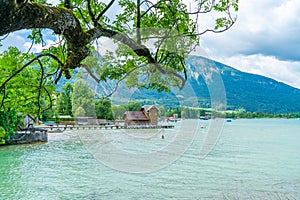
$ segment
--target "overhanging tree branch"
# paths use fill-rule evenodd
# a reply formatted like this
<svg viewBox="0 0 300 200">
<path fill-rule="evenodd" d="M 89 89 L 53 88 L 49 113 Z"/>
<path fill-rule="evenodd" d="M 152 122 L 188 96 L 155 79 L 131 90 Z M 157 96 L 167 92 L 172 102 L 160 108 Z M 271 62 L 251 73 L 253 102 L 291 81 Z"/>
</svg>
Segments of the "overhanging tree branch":
<svg viewBox="0 0 300 200">
<path fill-rule="evenodd" d="M 66 52 L 66 59 L 63 63 L 59 62 L 59 72 L 55 82 L 57 82 L 63 74 L 69 79 L 71 76 L 70 70 L 79 67 L 83 67 L 82 62 L 87 56 L 91 55 L 90 44 L 98 39 L 102 37 L 107 37 L 117 41 L 126 45 L 134 51 L 137 56 L 146 58 L 145 63 L 150 64 L 163 74 L 168 74 L 180 79 L 183 87 L 186 79 L 186 71 L 183 60 L 180 56 L 186 56 L 187 51 L 182 50 L 173 52 L 181 55 L 175 56 L 171 53 L 161 52 L 158 57 L 158 51 L 161 51 L 160 43 L 157 52 L 151 53 L 149 49 L 144 45 L 147 38 L 141 38 L 141 33 L 139 29 L 154 23 L 157 28 L 166 28 L 173 29 L 178 31 L 178 36 L 184 35 L 192 38 L 196 41 L 196 37 L 210 31 L 216 33 L 225 31 L 231 27 L 236 19 L 231 18 L 230 11 L 230 7 L 233 1 L 213 0 L 199 0 L 198 11 L 188 13 L 184 4 L 179 0 L 160 0 L 155 3 L 148 0 L 134 2 L 130 1 L 120 2 L 121 7 L 129 12 L 129 14 L 117 15 L 117 23 L 108 25 L 99 21 L 113 4 L 116 0 L 110 0 L 107 6 L 92 0 L 88 0 L 86 4 L 82 5 L 74 1 L 74 7 L 78 8 L 79 12 L 74 12 L 69 8 L 71 4 L 70 0 L 65 0 L 65 7 L 55 7 L 44 4 L 24 1 L 0 0 L 1 5 L 0 10 L 0 19 L 8 19 L 6 20 L 0 20 L 0 36 L 22 29 L 43 28 L 51 29 L 57 34 L 61 35 L 67 47 Z M 208 29 L 202 32 L 197 32 L 194 24 L 188 14 L 197 14 L 196 21 L 199 14 L 212 11 L 213 10 L 227 13 L 229 17 L 228 21 L 224 20 L 219 20 L 218 28 L 224 29 Z M 125 34 L 126 26 L 129 23 L 135 24 L 138 30 L 135 36 L 131 37 Z M 141 10 L 142 3 L 148 6 L 145 10 Z M 168 56 L 175 59 L 177 63 L 167 59 Z M 168 35 L 162 35 L 162 43 L 164 39 Z M 171 65 L 175 64 L 175 66 L 164 66 L 165 63 Z M 81 20 L 86 27 L 82 27 L 80 20 Z M 183 71 L 185 77 L 180 76 Z M 173 34 L 168 37 L 177 37 Z M 178 68 L 177 64 L 183 66 Z M 233 0 L 234 4 L 238 0 Z M 146 37 L 152 37 L 146 34 Z M 234 5 L 235 10 L 238 8 Z M 125 73 L 129 73 L 125 69 Z M 159 36 L 154 37 L 159 38 Z"/>
<path fill-rule="evenodd" d="M 43 81 L 45 74 L 43 65 L 41 61 L 39 60 L 41 59 L 37 59 L 38 62 L 41 69 L 41 73 L 40 80 L 38 88 L 38 93 L 37 97 L 38 101 L 38 119 L 39 121 L 39 117 L 41 110 L 41 92 L 43 85 Z"/>
<path fill-rule="evenodd" d="M 79 21 L 76 17 L 71 10 L 63 8 L 47 6 L 35 3 L 25 3 L 21 5 L 13 4 L 14 8 L 7 13 L 3 13 L 12 17 L 9 18 L 9 23 L 1 23 L 0 30 L 0 36 L 14 31 L 25 29 L 38 28 L 48 28 L 53 30 L 57 34 L 63 35 L 66 41 L 68 48 L 68 53 L 66 63 L 62 66 L 62 70 L 67 78 L 70 78 L 71 76 L 69 69 L 74 69 L 80 66 L 80 62 L 87 56 L 90 55 L 90 50 L 86 46 L 90 41 L 86 41 L 86 34 L 83 30 Z M 2 12 L 0 15 L 2 17 L 3 14 Z"/>
<path fill-rule="evenodd" d="M 5 86 L 9 81 L 15 77 L 20 73 L 27 67 L 31 65 L 33 62 L 37 61 L 41 58 L 46 56 L 51 57 L 55 60 L 61 65 L 63 65 L 59 59 L 55 56 L 51 54 L 43 54 L 39 55 L 34 58 L 24 65 L 19 69 L 16 71 L 9 77 L 0 85 L 0 92 L 4 87 L 5 89 Z"/>
<path fill-rule="evenodd" d="M 108 10 L 113 4 L 115 1 L 116 0 L 111 0 L 109 4 L 104 8 L 96 18 L 97 23 L 100 19 Z"/>
</svg>

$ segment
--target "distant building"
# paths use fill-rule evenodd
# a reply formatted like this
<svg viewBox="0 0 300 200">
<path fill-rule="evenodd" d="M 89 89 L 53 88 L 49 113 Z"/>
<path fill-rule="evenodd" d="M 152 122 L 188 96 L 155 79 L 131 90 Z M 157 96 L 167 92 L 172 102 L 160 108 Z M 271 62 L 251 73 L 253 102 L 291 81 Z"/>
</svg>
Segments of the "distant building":
<svg viewBox="0 0 300 200">
<path fill-rule="evenodd" d="M 123 118 L 125 123 L 125 125 L 131 125 L 144 124 L 157 125 L 158 123 L 158 117 L 159 109 L 154 105 L 145 105 L 139 110 L 141 111 L 126 111 Z"/>
<path fill-rule="evenodd" d="M 154 105 L 144 105 L 141 109 L 141 111 L 145 113 L 145 115 L 147 115 L 150 120 L 150 124 L 154 124 L 157 125 L 158 123 L 158 118 L 159 108 Z"/>
</svg>

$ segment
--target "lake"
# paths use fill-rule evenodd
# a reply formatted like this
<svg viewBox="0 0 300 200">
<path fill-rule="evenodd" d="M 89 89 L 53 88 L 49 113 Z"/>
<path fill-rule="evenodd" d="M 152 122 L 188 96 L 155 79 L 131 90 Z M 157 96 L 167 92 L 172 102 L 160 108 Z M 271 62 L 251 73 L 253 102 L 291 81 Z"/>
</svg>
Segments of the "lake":
<svg viewBox="0 0 300 200">
<path fill-rule="evenodd" d="M 175 129 L 169 130 L 107 130 L 79 132 L 49 133 L 49 142 L 45 143 L 0 147 L 0 199 L 163 199 L 300 199 L 300 119 L 240 119 L 225 123 L 218 141 L 211 152 L 204 158 L 199 157 L 199 153 L 211 126 L 211 121 L 185 120 L 175 125 Z M 160 138 L 164 134 L 164 139 Z"/>
</svg>

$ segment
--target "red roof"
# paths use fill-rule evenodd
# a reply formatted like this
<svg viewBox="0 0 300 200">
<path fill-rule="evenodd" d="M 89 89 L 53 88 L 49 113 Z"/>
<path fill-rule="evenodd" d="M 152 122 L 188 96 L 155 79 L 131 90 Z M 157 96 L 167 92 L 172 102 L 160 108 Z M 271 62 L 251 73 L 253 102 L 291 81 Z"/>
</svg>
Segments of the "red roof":
<svg viewBox="0 0 300 200">
<path fill-rule="evenodd" d="M 124 115 L 124 119 L 126 117 L 129 119 L 127 120 L 136 121 L 147 121 L 150 119 L 141 111 L 126 111 Z"/>
</svg>

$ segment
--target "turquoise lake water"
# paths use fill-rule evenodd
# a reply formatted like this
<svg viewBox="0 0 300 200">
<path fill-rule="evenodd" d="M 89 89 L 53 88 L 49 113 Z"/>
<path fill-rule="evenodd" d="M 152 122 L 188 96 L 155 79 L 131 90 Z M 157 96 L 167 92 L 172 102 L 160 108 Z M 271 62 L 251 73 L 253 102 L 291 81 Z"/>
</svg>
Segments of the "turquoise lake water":
<svg viewBox="0 0 300 200">
<path fill-rule="evenodd" d="M 235 120 L 225 123 L 218 142 L 211 153 L 204 159 L 199 159 L 199 151 L 210 126 L 210 121 L 188 120 L 189 128 L 197 124 L 203 126 L 198 131 L 194 141 L 178 159 L 160 169 L 147 173 L 130 173 L 113 169 L 109 166 L 104 165 L 94 151 L 93 146 L 87 146 L 81 135 L 76 132 L 54 133 L 49 133 L 49 142 L 45 143 L 13 146 L 0 146 L 0 199 L 117 199 L 300 199 L 300 119 L 252 119 L 250 120 Z M 118 139 L 123 132 L 119 130 L 104 130 L 97 134 L 107 134 L 107 139 L 99 148 L 109 143 L 127 152 L 129 156 L 135 153 L 147 154 L 159 151 L 163 145 L 169 145 L 176 140 L 181 144 L 179 139 L 174 136 L 176 130 L 186 131 L 175 126 L 174 130 L 164 130 L 165 140 L 161 139 L 161 132 L 157 134 L 148 130 L 136 130 L 128 135 L 137 139 Z M 123 158 L 119 165 L 135 168 L 125 161 L 131 158 Z M 169 160 L 176 153 L 172 151 L 165 154 L 163 159 Z M 115 158 L 112 152 L 106 152 L 108 161 Z M 154 160 L 149 157 L 149 162 L 158 162 L 162 160 Z M 141 138 L 144 133 L 147 137 Z"/>
</svg>

